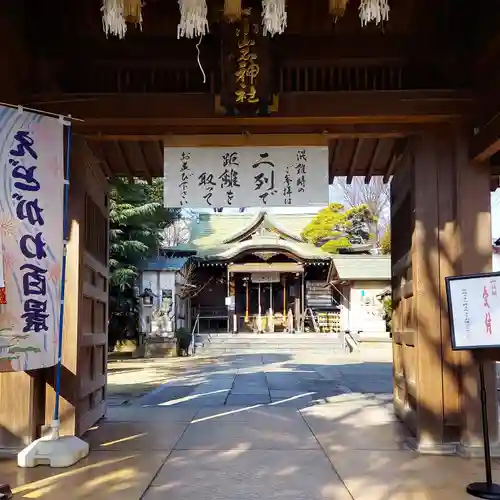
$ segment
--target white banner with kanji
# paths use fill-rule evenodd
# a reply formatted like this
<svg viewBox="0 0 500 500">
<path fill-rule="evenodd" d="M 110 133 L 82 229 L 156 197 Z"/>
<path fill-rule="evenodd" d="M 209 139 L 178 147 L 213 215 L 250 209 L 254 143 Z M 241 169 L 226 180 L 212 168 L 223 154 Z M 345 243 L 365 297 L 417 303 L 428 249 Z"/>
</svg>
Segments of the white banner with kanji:
<svg viewBox="0 0 500 500">
<path fill-rule="evenodd" d="M 2 267 L 5 287 L 5 304 L 0 305 L 0 371 L 20 371 L 52 366 L 57 362 L 60 304 L 60 286 L 63 246 L 64 134 L 64 126 L 61 120 L 7 107 L 0 106 L 0 223 Z"/>
<path fill-rule="evenodd" d="M 183 148 L 165 148 L 164 164 L 165 168 L 164 203 L 166 207 L 204 208 L 243 207 L 270 207 L 325 206 L 329 204 L 328 147 L 296 147 Z"/>
</svg>

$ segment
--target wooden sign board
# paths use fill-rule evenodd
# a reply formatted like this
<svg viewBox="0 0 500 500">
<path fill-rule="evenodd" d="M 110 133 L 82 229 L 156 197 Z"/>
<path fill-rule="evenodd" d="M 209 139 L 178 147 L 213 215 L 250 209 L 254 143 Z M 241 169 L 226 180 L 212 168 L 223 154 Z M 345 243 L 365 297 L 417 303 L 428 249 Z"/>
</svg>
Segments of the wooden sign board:
<svg viewBox="0 0 500 500">
<path fill-rule="evenodd" d="M 280 281 L 280 273 L 278 272 L 256 272 L 251 274 L 251 281 L 254 283 L 279 283 Z"/>
<path fill-rule="evenodd" d="M 448 307 L 451 327 L 452 350 L 465 350 L 495 348 L 500 347 L 500 273 L 496 273 L 488 273 L 450 277 L 445 278 L 446 283 Z"/>
<path fill-rule="evenodd" d="M 286 147 L 208 148 L 165 148 L 164 159 L 165 164 L 164 179 L 165 183 L 164 194 L 165 207 L 202 208 L 265 206 L 327 206 L 329 201 L 328 162 L 328 147 L 302 147 Z"/>
<path fill-rule="evenodd" d="M 272 101 L 272 68 L 269 42 L 269 37 L 262 35 L 261 16 L 259 11 L 248 8 L 242 11 L 241 21 L 234 23 L 226 23 L 222 27 L 221 103 L 228 114 L 246 116 L 267 115 Z"/>
</svg>

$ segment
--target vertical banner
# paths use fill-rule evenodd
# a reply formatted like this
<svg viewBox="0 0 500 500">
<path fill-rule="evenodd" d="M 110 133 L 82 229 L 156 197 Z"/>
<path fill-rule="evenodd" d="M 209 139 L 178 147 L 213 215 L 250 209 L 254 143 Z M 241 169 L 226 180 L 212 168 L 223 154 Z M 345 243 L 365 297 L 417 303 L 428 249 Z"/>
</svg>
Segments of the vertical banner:
<svg viewBox="0 0 500 500">
<path fill-rule="evenodd" d="M 4 304 L 0 304 L 0 371 L 20 371 L 52 366 L 57 363 L 58 336 L 60 301 L 60 282 L 63 248 L 64 126 L 61 120 L 15 109 L 0 106 L 0 212 L 1 264 L 5 296 Z"/>
</svg>

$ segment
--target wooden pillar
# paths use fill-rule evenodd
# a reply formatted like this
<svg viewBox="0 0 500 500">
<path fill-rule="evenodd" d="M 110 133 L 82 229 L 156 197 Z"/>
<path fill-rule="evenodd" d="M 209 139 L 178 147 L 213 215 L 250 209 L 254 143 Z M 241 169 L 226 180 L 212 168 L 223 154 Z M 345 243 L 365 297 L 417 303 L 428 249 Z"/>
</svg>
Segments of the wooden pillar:
<svg viewBox="0 0 500 500">
<path fill-rule="evenodd" d="M 410 255 L 397 255 L 393 260 L 393 276 L 398 276 L 398 286 L 393 293 L 397 303 L 393 329 L 395 348 L 395 377 L 402 377 L 406 392 L 403 398 L 400 393 L 401 380 L 395 381 L 395 402 L 401 415 L 401 402 L 406 412 L 404 416 L 415 432 L 414 446 L 422 452 L 437 453 L 451 453 L 457 451 L 456 443 L 460 442 L 460 451 L 466 453 L 481 442 L 479 394 L 477 388 L 477 371 L 471 355 L 452 351 L 444 280 L 446 276 L 488 271 L 491 263 L 490 191 L 489 170 L 472 164 L 468 161 L 466 136 L 458 127 L 442 125 L 429 128 L 423 135 L 412 139 L 410 177 L 411 204 L 413 208 L 413 230 Z M 494 362 L 485 364 L 491 398 L 490 421 L 492 441 L 496 441 L 498 434 Z M 397 197 L 398 182 L 393 188 L 393 199 Z"/>
<path fill-rule="evenodd" d="M 468 146 L 469 134 L 463 130 L 456 137 L 456 152 L 457 164 L 461 166 L 457 171 L 458 182 L 457 203 L 457 217 L 461 239 L 458 246 L 460 254 L 459 267 L 461 274 L 467 274 L 491 271 L 492 263 L 491 202 L 491 171 L 489 165 L 470 164 Z M 483 454 L 480 395 L 478 385 L 478 372 L 476 364 L 470 352 L 460 352 L 460 376 L 461 385 L 460 404 L 463 423 L 461 431 L 459 453 L 468 456 L 477 456 Z M 484 366 L 488 398 L 489 435 L 492 443 L 498 444 L 498 411 L 496 365 L 495 361 L 486 361 Z M 493 452 L 498 456 L 498 448 Z"/>
</svg>

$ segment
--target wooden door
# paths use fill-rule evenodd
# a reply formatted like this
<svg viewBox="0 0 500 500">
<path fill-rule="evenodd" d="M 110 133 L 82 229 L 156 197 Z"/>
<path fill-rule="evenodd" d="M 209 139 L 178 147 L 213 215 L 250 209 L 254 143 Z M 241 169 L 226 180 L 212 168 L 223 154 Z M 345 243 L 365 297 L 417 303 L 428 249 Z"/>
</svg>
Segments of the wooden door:
<svg viewBox="0 0 500 500">
<path fill-rule="evenodd" d="M 77 429 L 79 433 L 83 432 L 105 414 L 107 368 L 108 318 L 108 237 L 109 231 L 107 182 L 102 173 L 93 163 L 87 164 L 85 176 L 85 220 L 84 247 L 82 255 L 82 276 L 81 339 L 78 357 L 80 380 L 78 418 Z"/>
</svg>

